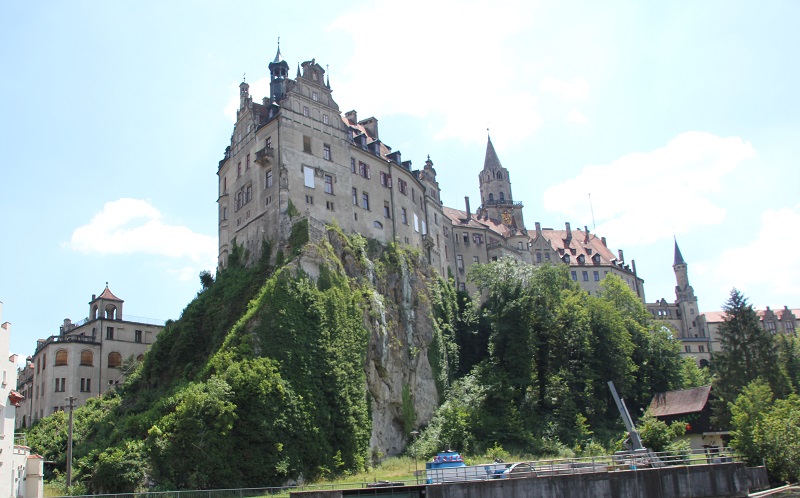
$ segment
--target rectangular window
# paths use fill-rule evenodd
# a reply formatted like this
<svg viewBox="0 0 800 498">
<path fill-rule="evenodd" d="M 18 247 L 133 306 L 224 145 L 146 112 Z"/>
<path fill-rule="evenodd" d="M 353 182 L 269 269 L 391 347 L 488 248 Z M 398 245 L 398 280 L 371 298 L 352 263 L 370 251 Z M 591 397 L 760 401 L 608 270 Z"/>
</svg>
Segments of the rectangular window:
<svg viewBox="0 0 800 498">
<path fill-rule="evenodd" d="M 303 116 L 305 117 L 309 117 L 309 108 L 307 106 L 303 106 Z"/>
<path fill-rule="evenodd" d="M 380 172 L 380 181 L 382 186 L 389 188 L 391 188 L 392 184 L 391 183 L 391 176 L 385 172 L 381 171 L 383 172 Z"/>
<path fill-rule="evenodd" d="M 311 137 L 307 136 L 303 136 L 303 146 L 304 152 L 309 153 L 311 153 Z"/>
<path fill-rule="evenodd" d="M 690 353 L 691 351 L 691 347 L 690 345 L 686 345 L 685 348 L 685 352 Z"/>
<path fill-rule="evenodd" d="M 271 137 L 267 137 L 265 143 L 265 147 L 267 148 L 271 148 Z"/>
<path fill-rule="evenodd" d="M 240 160 L 237 164 L 237 178 L 240 178 L 242 173 L 241 165 L 241 161 Z"/>
<path fill-rule="evenodd" d="M 330 124 L 329 123 L 329 116 L 327 114 L 323 114 L 323 123 L 326 125 Z"/>
<path fill-rule="evenodd" d="M 246 157 L 246 168 L 244 169 L 249 170 L 250 168 L 250 154 L 247 154 Z"/>
<path fill-rule="evenodd" d="M 359 172 L 360 176 L 361 176 L 368 179 L 370 178 L 370 170 L 369 165 L 366 164 L 362 162 L 359 162 Z"/>
<path fill-rule="evenodd" d="M 402 194 L 407 195 L 407 182 L 401 179 L 398 179 L 398 189 Z"/>
<path fill-rule="evenodd" d="M 699 352 L 704 353 L 705 351 L 705 346 L 703 345 L 699 345 L 698 348 Z"/>
<path fill-rule="evenodd" d="M 91 378 L 81 378 L 80 389 L 81 392 L 91 392 Z"/>
<path fill-rule="evenodd" d="M 326 209 L 330 211 L 334 211 L 334 203 L 330 201 L 326 201 Z"/>
<path fill-rule="evenodd" d="M 541 263 L 542 261 L 542 256 L 541 252 L 536 252 L 536 261 L 537 263 Z"/>
<path fill-rule="evenodd" d="M 594 282 L 595 281 L 599 281 L 600 279 L 599 271 L 593 271 Z"/>
<path fill-rule="evenodd" d="M 362 208 L 369 210 L 369 194 L 365 191 L 363 192 L 362 193 Z"/>
<path fill-rule="evenodd" d="M 416 193 L 414 188 L 412 188 L 412 200 L 416 205 L 417 200 L 416 199 Z"/>
<path fill-rule="evenodd" d="M 270 170 L 266 172 L 266 188 L 268 188 L 272 187 L 273 183 L 273 175 L 271 170 Z"/>
<path fill-rule="evenodd" d="M 582 277 L 583 281 L 589 281 L 588 271 L 582 271 Z"/>
<path fill-rule="evenodd" d="M 391 218 L 390 213 L 391 213 L 390 208 L 389 202 L 385 201 L 384 204 L 384 217 L 387 218 Z"/>
<path fill-rule="evenodd" d="M 354 158 L 351 158 L 351 171 L 352 173 L 356 173 L 356 163 Z"/>
<path fill-rule="evenodd" d="M 457 254 L 457 267 L 459 270 L 463 270 L 464 268 L 463 256 L 459 254 L 458 256 Z"/>
<path fill-rule="evenodd" d="M 793 333 L 795 329 L 794 324 L 793 322 L 786 321 L 784 324 L 785 331 L 788 333 Z"/>
<path fill-rule="evenodd" d="M 407 211 L 405 207 L 404 207 L 402 208 L 401 209 L 401 219 L 402 223 L 407 225 L 408 223 L 407 215 Z"/>
<path fill-rule="evenodd" d="M 477 256 L 473 256 L 473 263 L 479 263 L 479 257 Z"/>
<path fill-rule="evenodd" d="M 106 339 L 114 339 L 114 327 L 107 327 Z"/>
<path fill-rule="evenodd" d="M 571 271 L 571 277 L 573 281 L 577 281 L 577 272 L 575 271 Z"/>
<path fill-rule="evenodd" d="M 417 232 L 419 232 L 419 219 L 416 213 L 415 212 L 413 216 L 414 218 L 414 230 Z"/>
<path fill-rule="evenodd" d="M 465 283 L 461 282 L 460 284 L 459 282 L 459 291 L 465 292 L 466 291 L 466 287 Z"/>
<path fill-rule="evenodd" d="M 305 186 L 310 188 L 314 188 L 314 169 L 307 166 L 303 166 L 304 178 L 304 182 Z"/>
<path fill-rule="evenodd" d="M 473 234 L 473 242 L 477 245 L 483 244 L 482 243 L 482 235 L 480 234 Z"/>
<path fill-rule="evenodd" d="M 314 91 L 312 93 L 312 100 L 317 101 L 319 101 L 319 96 L 318 92 Z"/>
<path fill-rule="evenodd" d="M 324 175 L 325 187 L 325 192 L 329 194 L 333 194 L 333 179 L 331 175 Z"/>
<path fill-rule="evenodd" d="M 427 235 L 427 225 L 425 221 L 426 220 L 421 220 L 422 229 L 422 233 L 423 235 Z"/>
<path fill-rule="evenodd" d="M 324 144 L 323 147 L 323 159 L 330 161 L 332 160 L 331 152 L 331 148 L 329 144 Z"/>
<path fill-rule="evenodd" d="M 135 342 L 140 343 L 142 342 L 143 334 L 142 330 L 135 330 Z"/>
<path fill-rule="evenodd" d="M 313 204 L 313 196 L 306 195 L 305 198 L 306 204 L 314 205 Z"/>
<path fill-rule="evenodd" d="M 352 188 L 352 195 L 353 205 L 358 205 L 358 195 L 357 190 L 356 188 Z"/>
</svg>

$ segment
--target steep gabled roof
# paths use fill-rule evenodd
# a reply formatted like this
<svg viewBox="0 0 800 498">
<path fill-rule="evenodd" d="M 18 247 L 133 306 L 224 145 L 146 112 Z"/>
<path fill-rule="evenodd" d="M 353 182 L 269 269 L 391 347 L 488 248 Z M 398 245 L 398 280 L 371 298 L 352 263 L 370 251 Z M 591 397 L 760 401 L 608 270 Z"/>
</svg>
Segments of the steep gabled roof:
<svg viewBox="0 0 800 498">
<path fill-rule="evenodd" d="M 490 136 L 488 139 L 485 158 L 484 167 L 484 171 L 488 170 L 492 170 L 501 169 L 502 166 L 495 150 L 491 141 Z"/>
<path fill-rule="evenodd" d="M 674 266 L 680 265 L 684 265 L 686 264 L 684 260 L 676 240 L 675 239 L 674 248 Z"/>
<path fill-rule="evenodd" d="M 649 408 L 650 413 L 656 417 L 661 417 L 701 412 L 707 405 L 711 391 L 711 385 L 691 389 L 658 393 L 654 397 Z"/>
</svg>

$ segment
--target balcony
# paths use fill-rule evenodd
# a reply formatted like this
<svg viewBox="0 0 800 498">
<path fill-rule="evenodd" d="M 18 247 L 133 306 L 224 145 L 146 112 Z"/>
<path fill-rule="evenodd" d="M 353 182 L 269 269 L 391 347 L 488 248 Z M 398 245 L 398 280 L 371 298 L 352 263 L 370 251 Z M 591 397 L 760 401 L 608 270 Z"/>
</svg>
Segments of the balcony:
<svg viewBox="0 0 800 498">
<path fill-rule="evenodd" d="M 432 249 L 435 245 L 435 243 L 433 239 L 429 234 L 426 234 L 422 236 L 424 245 L 427 249 Z"/>
<path fill-rule="evenodd" d="M 522 207 L 522 201 L 513 201 L 510 199 L 504 199 L 496 200 L 498 199 L 487 200 L 487 206 L 507 206 Z"/>
<path fill-rule="evenodd" d="M 256 152 L 255 161 L 256 162 L 263 166 L 268 166 L 273 164 L 274 156 L 274 149 L 270 147 L 265 147 Z"/>
</svg>

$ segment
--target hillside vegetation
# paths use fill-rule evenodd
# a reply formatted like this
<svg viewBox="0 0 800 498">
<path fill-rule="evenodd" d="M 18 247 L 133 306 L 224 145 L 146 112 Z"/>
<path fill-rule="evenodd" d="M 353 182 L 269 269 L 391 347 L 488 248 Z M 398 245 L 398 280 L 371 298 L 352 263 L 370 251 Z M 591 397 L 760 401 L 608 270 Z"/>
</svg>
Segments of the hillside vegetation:
<svg viewBox="0 0 800 498">
<path fill-rule="evenodd" d="M 288 248 L 262 250 L 265 258 L 246 267 L 243 249 L 235 246 L 227 267 L 213 279 L 205 275 L 202 289 L 177 320 L 168 324 L 144 360 L 121 387 L 75 411 L 75 491 L 124 492 L 147 488 L 174 489 L 257 487 L 324 478 L 363 470 L 381 457 L 406 450 L 412 429 L 422 430 L 414 449 L 421 460 L 445 446 L 479 455 L 501 445 L 514 451 L 543 454 L 607 444 L 621 437 L 621 424 L 605 383 L 612 379 L 635 415 L 642 412 L 654 392 L 680 387 L 682 380 L 678 346 L 668 330 L 653 324 L 639 299 L 618 279 L 608 277 L 599 296 L 590 296 L 570 281 L 563 266 L 533 267 L 509 260 L 476 266 L 470 275 L 486 299 L 480 304 L 431 272 L 418 252 L 394 245 L 383 247 L 357 235 L 346 236 L 333 226 L 322 239 L 308 242 L 308 226 L 297 223 Z M 56 479 L 65 467 L 66 415 L 59 412 L 40 421 L 27 435 L 34 451 L 55 462 Z"/>
</svg>

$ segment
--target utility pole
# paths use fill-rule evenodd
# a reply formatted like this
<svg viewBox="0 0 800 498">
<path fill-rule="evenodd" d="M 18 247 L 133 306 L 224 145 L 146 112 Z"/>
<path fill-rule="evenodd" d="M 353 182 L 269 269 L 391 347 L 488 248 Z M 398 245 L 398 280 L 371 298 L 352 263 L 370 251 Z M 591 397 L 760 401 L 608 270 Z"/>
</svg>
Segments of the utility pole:
<svg viewBox="0 0 800 498">
<path fill-rule="evenodd" d="M 410 434 L 412 438 L 413 451 L 414 457 L 415 466 L 415 470 L 414 475 L 415 473 L 416 484 L 419 484 L 419 473 L 417 463 L 417 448 L 415 444 L 416 440 L 419 435 L 419 431 L 413 430 Z"/>
<path fill-rule="evenodd" d="M 69 403 L 68 441 L 67 450 L 66 475 L 66 482 L 67 494 L 72 483 L 72 458 L 73 436 L 73 416 L 74 402 L 76 397 L 71 396 L 66 399 Z"/>
</svg>

